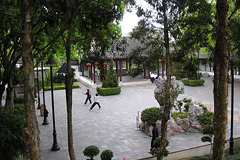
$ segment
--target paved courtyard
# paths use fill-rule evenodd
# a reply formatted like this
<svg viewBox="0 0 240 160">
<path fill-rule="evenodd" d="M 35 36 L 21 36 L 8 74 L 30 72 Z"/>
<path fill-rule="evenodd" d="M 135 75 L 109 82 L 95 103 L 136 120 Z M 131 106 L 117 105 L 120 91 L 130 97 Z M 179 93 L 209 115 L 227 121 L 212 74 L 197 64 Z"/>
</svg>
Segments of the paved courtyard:
<svg viewBox="0 0 240 160">
<path fill-rule="evenodd" d="M 77 160 L 83 160 L 87 158 L 83 153 L 84 148 L 90 145 L 95 145 L 100 148 L 100 153 L 104 150 L 111 149 L 114 154 L 113 160 L 134 160 L 151 156 L 149 153 L 151 138 L 140 131 L 135 130 L 136 126 L 136 117 L 138 112 L 150 107 L 158 107 L 158 103 L 154 98 L 154 94 L 155 84 L 146 81 L 141 84 L 132 83 L 129 85 L 122 86 L 122 90 L 121 95 L 100 97 L 100 103 L 102 107 L 99 111 L 97 106 L 91 111 L 89 111 L 90 105 L 91 104 L 83 105 L 86 97 L 83 93 L 88 87 L 80 83 L 81 88 L 77 89 L 73 89 L 73 135 L 74 147 Z M 50 151 L 53 142 L 52 133 L 52 121 L 51 98 L 51 92 L 46 90 L 45 94 L 47 107 L 49 111 L 48 120 L 50 124 L 46 126 L 42 125 L 43 119 L 40 115 L 40 110 L 36 111 L 39 125 L 41 142 L 40 146 L 42 151 L 43 160 L 69 160 L 69 157 L 67 143 L 67 130 L 66 111 L 65 90 L 54 91 L 55 112 L 57 137 L 58 141 L 61 148 L 60 151 Z M 198 87 L 185 87 L 185 93 L 178 98 L 181 99 L 185 97 L 189 97 L 202 103 L 213 110 L 213 92 L 212 77 L 205 77 L 206 82 L 204 86 Z M 174 135 L 168 137 L 170 143 L 168 149 L 171 152 L 206 144 L 201 142 L 200 138 L 202 135 L 198 133 L 188 134 L 178 133 Z M 238 136 L 240 132 L 239 118 L 240 114 L 239 103 L 237 97 L 240 93 L 240 82 L 236 80 L 235 87 L 235 102 L 234 135 Z M 89 88 L 94 96 L 96 92 L 96 88 Z M 94 159 L 100 160 L 100 154 Z"/>
</svg>

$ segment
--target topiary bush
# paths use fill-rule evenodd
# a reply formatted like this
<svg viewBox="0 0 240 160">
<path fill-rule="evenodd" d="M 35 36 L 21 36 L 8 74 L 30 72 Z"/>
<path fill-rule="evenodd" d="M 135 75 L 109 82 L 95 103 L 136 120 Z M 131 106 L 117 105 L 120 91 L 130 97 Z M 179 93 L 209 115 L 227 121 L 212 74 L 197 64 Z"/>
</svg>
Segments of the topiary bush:
<svg viewBox="0 0 240 160">
<path fill-rule="evenodd" d="M 16 159 L 21 155 L 25 158 L 27 159 L 29 155 L 27 147 L 27 144 L 24 138 L 24 128 L 26 127 L 25 118 L 24 105 L 20 104 L 14 106 L 14 109 L 8 112 L 4 111 L 1 107 L 0 110 L 0 154 L 1 160 L 9 160 Z"/>
<path fill-rule="evenodd" d="M 209 111 L 205 106 L 203 107 L 204 113 L 202 115 L 197 117 L 199 122 L 202 126 L 204 126 L 210 123 L 213 119 L 214 113 Z M 204 105 L 199 105 L 202 106 Z"/>
<path fill-rule="evenodd" d="M 152 107 L 150 108 L 148 108 L 142 111 L 141 114 L 141 118 L 142 122 L 146 123 L 150 126 L 152 122 L 156 122 L 157 120 L 161 120 L 162 114 L 162 110 L 160 108 Z"/>
<path fill-rule="evenodd" d="M 113 69 L 113 60 L 112 57 L 109 63 L 109 71 L 105 79 L 102 84 L 103 89 L 104 88 L 107 88 L 118 87 L 118 81 L 117 76 Z"/>
<path fill-rule="evenodd" d="M 104 96 L 112 95 L 116 95 L 121 93 L 121 87 L 120 86 L 116 87 L 108 88 L 104 88 L 100 86 L 98 87 L 97 88 L 97 93 L 99 93 L 99 95 Z"/>
<path fill-rule="evenodd" d="M 200 79 L 194 80 L 188 79 L 184 79 L 181 81 L 185 84 L 183 85 L 192 86 L 200 86 L 204 85 L 205 81 L 206 80 Z"/>
<path fill-rule="evenodd" d="M 112 151 L 110 150 L 105 150 L 101 153 L 100 158 L 103 160 L 111 160 L 111 159 L 114 155 Z"/>
<path fill-rule="evenodd" d="M 153 148 L 150 152 L 150 154 L 154 155 L 158 155 L 156 154 L 160 151 L 159 150 L 161 139 L 161 137 L 158 137 L 154 140 L 153 145 L 155 148 Z M 164 155 L 166 158 L 168 156 L 169 152 L 168 150 L 165 150 Z M 168 139 L 165 147 L 167 147 L 169 144 L 169 142 Z"/>
<path fill-rule="evenodd" d="M 93 160 L 93 157 L 98 155 L 99 153 L 100 152 L 98 147 L 94 145 L 93 145 L 86 147 L 83 152 L 84 156 L 90 157 L 91 159 L 92 160 Z"/>
</svg>

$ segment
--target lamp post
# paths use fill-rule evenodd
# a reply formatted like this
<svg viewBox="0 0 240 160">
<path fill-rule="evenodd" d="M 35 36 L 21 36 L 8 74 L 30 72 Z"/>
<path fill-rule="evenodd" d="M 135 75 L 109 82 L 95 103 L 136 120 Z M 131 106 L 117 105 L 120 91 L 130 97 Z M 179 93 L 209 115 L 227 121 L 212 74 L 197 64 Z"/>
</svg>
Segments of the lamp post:
<svg viewBox="0 0 240 160">
<path fill-rule="evenodd" d="M 37 81 L 36 79 L 37 83 L 38 96 L 37 94 L 38 98 L 38 105 L 37 109 L 40 109 L 40 96 L 39 89 L 40 91 L 39 84 L 39 77 L 38 73 L 39 75 L 38 64 L 37 59 L 39 58 L 36 54 L 34 57 L 36 60 L 36 62 L 37 66 L 36 64 L 37 70 Z"/>
<path fill-rule="evenodd" d="M 55 115 L 54 106 L 54 102 L 53 87 L 53 82 L 52 69 L 52 65 L 57 63 L 54 61 L 55 60 L 51 58 L 45 63 L 50 65 L 50 69 L 51 85 L 51 89 L 52 105 L 52 111 L 53 127 L 53 144 L 51 149 L 52 151 L 56 151 L 60 150 L 60 148 L 57 141 L 57 134 L 55 124 Z"/>
<path fill-rule="evenodd" d="M 38 64 L 37 67 L 37 83 L 38 97 L 38 105 L 37 109 L 40 109 L 40 100 L 39 87 L 39 81 L 38 68 Z"/>
<path fill-rule="evenodd" d="M 234 66 L 234 62 L 232 62 L 238 58 L 232 53 L 230 57 L 231 61 L 231 124 L 230 137 L 229 146 L 230 144 L 229 153 L 229 154 L 233 155 L 234 154 L 233 147 L 234 143 L 233 136 L 233 125 L 234 109 L 234 74 L 233 70 Z"/>
<path fill-rule="evenodd" d="M 42 84 L 43 94 L 43 98 L 44 112 L 44 117 L 42 125 L 48 125 L 49 123 L 47 119 L 48 113 L 47 108 L 46 110 L 45 97 L 44 82 L 43 66 L 43 62 L 41 62 L 42 74 Z"/>
</svg>

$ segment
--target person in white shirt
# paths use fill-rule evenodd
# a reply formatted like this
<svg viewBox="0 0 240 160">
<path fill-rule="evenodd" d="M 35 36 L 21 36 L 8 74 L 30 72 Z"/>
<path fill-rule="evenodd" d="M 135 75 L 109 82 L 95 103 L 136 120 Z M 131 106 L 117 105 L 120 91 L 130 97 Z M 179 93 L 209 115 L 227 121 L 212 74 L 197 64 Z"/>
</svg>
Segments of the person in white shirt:
<svg viewBox="0 0 240 160">
<path fill-rule="evenodd" d="M 89 111 L 90 111 L 95 107 L 93 106 L 98 105 L 100 110 L 101 107 L 99 101 L 100 98 L 97 92 L 96 95 L 94 97 L 94 102 L 91 107 Z"/>
</svg>

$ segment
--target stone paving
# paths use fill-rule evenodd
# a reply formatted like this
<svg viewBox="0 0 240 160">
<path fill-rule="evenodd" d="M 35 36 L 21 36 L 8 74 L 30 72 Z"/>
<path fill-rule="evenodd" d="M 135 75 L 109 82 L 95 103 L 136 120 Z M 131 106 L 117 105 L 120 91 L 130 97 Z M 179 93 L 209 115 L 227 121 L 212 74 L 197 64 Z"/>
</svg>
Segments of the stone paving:
<svg viewBox="0 0 240 160">
<path fill-rule="evenodd" d="M 95 145 L 100 148 L 100 153 L 104 150 L 111 149 L 114 154 L 113 160 L 135 160 L 151 156 L 149 153 L 151 138 L 140 131 L 136 130 L 136 118 L 137 114 L 146 108 L 153 107 L 158 107 L 158 103 L 154 98 L 154 93 L 155 85 L 148 81 L 141 85 L 131 84 L 133 85 L 122 86 L 122 90 L 121 95 L 100 97 L 100 103 L 102 107 L 99 111 L 97 106 L 91 111 L 89 111 L 90 105 L 91 104 L 83 105 L 86 97 L 83 93 L 89 87 L 80 84 L 81 88 L 77 89 L 73 89 L 73 134 L 74 148 L 77 160 L 83 160 L 88 158 L 83 155 L 84 148 L 90 145 Z M 39 125 L 41 142 L 40 146 L 42 151 L 43 160 L 69 160 L 67 140 L 67 128 L 66 111 L 65 90 L 56 90 L 54 94 L 56 125 L 58 143 L 61 148 L 59 151 L 51 151 L 53 140 L 52 129 L 51 91 L 45 91 L 46 103 L 49 113 L 48 120 L 50 125 L 42 125 L 43 119 L 40 115 L 40 111 L 36 110 L 37 117 Z M 185 93 L 178 98 L 181 99 L 185 97 L 188 97 L 198 101 L 213 109 L 213 100 L 212 92 L 213 90 L 211 77 L 205 77 L 206 82 L 204 86 L 198 87 L 185 87 Z M 206 144 L 201 142 L 200 137 L 203 135 L 199 133 L 186 134 L 182 133 L 178 133 L 168 137 L 170 143 L 168 149 L 171 152 Z M 239 121 L 239 103 L 235 97 L 236 105 L 234 123 Z M 239 95 L 240 82 L 238 80 L 235 84 L 235 95 Z M 240 125 L 236 123 L 234 130 L 234 135 L 237 136 L 240 132 Z M 94 87 L 90 89 L 93 95 L 97 92 Z M 100 154 L 95 157 L 95 160 L 100 160 Z"/>
</svg>

